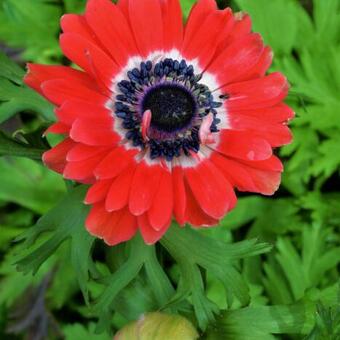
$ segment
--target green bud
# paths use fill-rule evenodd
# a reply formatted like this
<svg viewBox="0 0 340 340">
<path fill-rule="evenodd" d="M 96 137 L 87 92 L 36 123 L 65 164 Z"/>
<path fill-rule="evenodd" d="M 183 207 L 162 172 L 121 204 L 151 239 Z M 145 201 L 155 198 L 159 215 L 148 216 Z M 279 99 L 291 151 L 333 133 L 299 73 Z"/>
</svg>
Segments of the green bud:
<svg viewBox="0 0 340 340">
<path fill-rule="evenodd" d="M 122 329 L 115 335 L 114 340 L 171 340 L 193 340 L 198 339 L 198 334 L 194 327 L 188 320 L 181 316 L 155 312 L 156 313 L 150 313 L 143 315 L 140 319 L 129 324 Z"/>
</svg>

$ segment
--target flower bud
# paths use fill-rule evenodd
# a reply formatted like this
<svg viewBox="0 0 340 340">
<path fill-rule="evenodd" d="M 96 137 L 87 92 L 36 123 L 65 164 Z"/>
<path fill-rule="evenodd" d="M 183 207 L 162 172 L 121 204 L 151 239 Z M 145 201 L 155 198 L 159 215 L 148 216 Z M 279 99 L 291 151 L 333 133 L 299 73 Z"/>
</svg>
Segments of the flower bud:
<svg viewBox="0 0 340 340">
<path fill-rule="evenodd" d="M 140 319 L 129 324 L 122 329 L 115 335 L 114 340 L 164 340 L 168 339 L 175 340 L 193 340 L 198 339 L 198 334 L 194 327 L 188 320 L 181 316 L 155 312 L 156 313 L 150 313 L 143 315 Z"/>
</svg>

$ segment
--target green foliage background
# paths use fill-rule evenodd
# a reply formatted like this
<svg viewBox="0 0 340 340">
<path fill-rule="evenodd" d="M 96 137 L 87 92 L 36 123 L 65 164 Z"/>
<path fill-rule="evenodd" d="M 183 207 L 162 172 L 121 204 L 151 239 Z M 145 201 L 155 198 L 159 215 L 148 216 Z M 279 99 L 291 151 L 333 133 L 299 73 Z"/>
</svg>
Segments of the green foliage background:
<svg viewBox="0 0 340 340">
<path fill-rule="evenodd" d="M 279 151 L 286 168 L 280 190 L 274 197 L 266 198 L 255 195 L 242 195 L 236 209 L 221 222 L 222 227 L 198 232 L 187 229 L 177 232 L 174 226 L 157 247 L 145 247 L 139 237 L 126 244 L 110 249 L 84 232 L 83 223 L 88 209 L 81 204 L 85 188 L 63 181 L 59 176 L 44 168 L 39 161 L 41 154 L 48 146 L 47 141 L 41 139 L 41 131 L 53 118 L 53 107 L 23 84 L 24 63 L 28 61 L 42 63 L 66 63 L 58 46 L 59 18 L 64 12 L 82 12 L 85 0 L 0 0 L 0 47 L 5 53 L 0 55 L 0 321 L 0 339 L 92 339 L 104 340 L 113 338 L 105 330 L 113 332 L 146 311 L 159 310 L 178 313 L 188 317 L 201 331 L 202 339 L 264 340 L 277 338 L 288 339 L 340 339 L 340 304 L 339 293 L 340 232 L 340 0 L 218 0 L 220 8 L 227 6 L 250 13 L 256 31 L 260 32 L 276 54 L 272 69 L 286 73 L 292 86 L 287 102 L 296 110 L 297 117 L 291 124 L 295 142 Z M 195 0 L 181 0 L 186 15 Z"/>
</svg>

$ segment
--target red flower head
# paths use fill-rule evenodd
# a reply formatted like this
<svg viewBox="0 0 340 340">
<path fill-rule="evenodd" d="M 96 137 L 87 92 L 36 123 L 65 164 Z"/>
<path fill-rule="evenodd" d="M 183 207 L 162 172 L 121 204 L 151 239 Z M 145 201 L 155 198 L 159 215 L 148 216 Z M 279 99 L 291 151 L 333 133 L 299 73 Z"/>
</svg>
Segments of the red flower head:
<svg viewBox="0 0 340 340">
<path fill-rule="evenodd" d="M 85 224 L 90 233 L 104 239 L 107 244 L 114 245 L 132 238 L 139 228 L 146 243 L 155 243 L 166 232 L 173 218 L 181 225 L 206 226 L 216 225 L 236 204 L 234 189 L 271 195 L 278 188 L 283 167 L 279 159 L 273 155 L 272 148 L 291 142 L 291 135 L 286 123 L 293 115 L 292 110 L 282 102 L 288 91 L 287 79 L 279 73 L 265 74 L 272 61 L 272 52 L 263 42 L 259 34 L 251 33 L 251 21 L 247 15 L 239 14 L 234 15 L 230 9 L 218 10 L 214 0 L 199 0 L 193 8 L 184 27 L 179 0 L 120 0 L 116 6 L 109 0 L 88 0 L 85 15 L 66 14 L 61 21 L 63 32 L 59 40 L 64 54 L 83 70 L 60 66 L 28 65 L 27 84 L 39 92 L 55 105 L 58 122 L 51 126 L 47 132 L 65 134 L 65 140 L 44 154 L 43 160 L 48 167 L 62 174 L 66 178 L 91 185 L 85 200 L 92 208 Z"/>
</svg>

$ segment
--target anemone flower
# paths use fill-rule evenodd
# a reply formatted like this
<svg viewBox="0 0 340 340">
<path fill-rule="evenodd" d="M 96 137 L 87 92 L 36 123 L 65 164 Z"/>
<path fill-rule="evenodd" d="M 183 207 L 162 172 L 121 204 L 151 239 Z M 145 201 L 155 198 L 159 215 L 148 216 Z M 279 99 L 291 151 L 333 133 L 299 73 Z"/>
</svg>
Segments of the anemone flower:
<svg viewBox="0 0 340 340">
<path fill-rule="evenodd" d="M 43 155 L 43 160 L 46 165 L 66 178 L 90 185 L 84 202 L 92 206 L 86 221 L 87 230 L 111 246 L 129 240 L 139 230 L 147 244 L 152 244 L 161 238 L 174 219 L 181 225 L 189 224 L 196 227 L 215 226 L 236 204 L 235 190 L 271 195 L 278 189 L 283 168 L 282 163 L 273 153 L 273 148 L 289 143 L 292 137 L 286 122 L 293 117 L 293 111 L 283 103 L 289 88 L 286 78 L 279 73 L 266 74 L 273 57 L 271 49 L 263 44 L 260 34 L 252 33 L 250 17 L 242 13 L 233 14 L 232 9 L 218 10 L 214 0 L 198 0 L 184 25 L 179 0 L 119 0 L 116 5 L 109 0 L 88 0 L 84 15 L 68 14 L 62 17 L 60 43 L 64 55 L 80 68 L 29 64 L 25 82 L 54 104 L 57 121 L 46 132 L 64 135 L 64 140 Z"/>
</svg>

